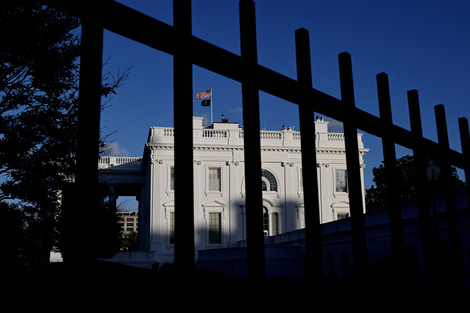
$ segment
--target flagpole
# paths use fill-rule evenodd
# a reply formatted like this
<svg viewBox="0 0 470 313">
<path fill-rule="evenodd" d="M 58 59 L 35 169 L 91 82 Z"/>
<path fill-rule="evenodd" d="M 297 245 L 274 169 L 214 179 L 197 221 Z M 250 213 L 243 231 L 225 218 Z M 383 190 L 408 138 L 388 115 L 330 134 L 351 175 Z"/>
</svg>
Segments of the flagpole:
<svg viewBox="0 0 470 313">
<path fill-rule="evenodd" d="M 210 102 L 211 112 L 211 126 L 213 126 L 213 116 L 212 101 L 213 97 L 212 82 L 211 84 L 211 98 Z"/>
</svg>

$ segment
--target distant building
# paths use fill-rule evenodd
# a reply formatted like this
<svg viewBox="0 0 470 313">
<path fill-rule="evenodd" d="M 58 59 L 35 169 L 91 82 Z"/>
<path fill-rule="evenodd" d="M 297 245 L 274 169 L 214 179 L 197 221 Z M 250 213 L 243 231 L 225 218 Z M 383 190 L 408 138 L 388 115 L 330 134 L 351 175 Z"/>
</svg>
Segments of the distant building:
<svg viewBox="0 0 470 313">
<path fill-rule="evenodd" d="M 131 232 L 138 232 L 138 211 L 132 211 L 119 210 L 117 211 L 118 219 L 118 225 L 120 230 L 123 235 L 127 234 Z"/>
<path fill-rule="evenodd" d="M 245 219 L 245 196 L 243 130 L 237 123 L 221 122 L 205 128 L 202 124 L 203 117 L 193 117 L 195 251 L 216 248 L 240 247 L 246 238 Z M 118 195 L 122 193 L 127 194 L 132 190 L 139 200 L 139 249 L 143 251 L 154 251 L 156 263 L 173 262 L 174 246 L 174 129 L 166 127 L 151 127 L 142 158 L 102 157 L 99 164 L 102 171 L 102 181 L 107 182 Z M 272 236 L 305 228 L 300 141 L 300 132 L 284 127 L 279 131 L 260 131 L 262 151 L 262 172 L 264 221 L 263 228 L 266 236 Z M 320 217 L 322 223 L 338 220 L 349 216 L 349 206 L 344 133 L 328 133 L 328 122 L 317 118 L 315 143 L 317 154 L 317 167 L 319 183 Z M 368 150 L 363 145 L 360 133 L 358 136 L 362 176 L 363 156 Z"/>
</svg>

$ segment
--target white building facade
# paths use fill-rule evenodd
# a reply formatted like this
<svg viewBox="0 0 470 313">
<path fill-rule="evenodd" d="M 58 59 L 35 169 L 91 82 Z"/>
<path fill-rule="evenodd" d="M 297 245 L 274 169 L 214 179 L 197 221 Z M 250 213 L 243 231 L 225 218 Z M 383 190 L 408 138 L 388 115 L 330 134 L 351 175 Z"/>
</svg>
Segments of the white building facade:
<svg viewBox="0 0 470 313">
<path fill-rule="evenodd" d="M 243 130 L 237 123 L 214 123 L 209 127 L 203 127 L 203 117 L 193 117 L 194 170 L 194 198 L 195 250 L 234 247 L 241 247 L 246 238 L 245 217 L 245 192 L 244 169 Z M 174 129 L 165 127 L 151 127 L 140 169 L 142 175 L 139 208 L 139 245 L 141 250 L 154 251 L 156 260 L 160 264 L 173 261 L 174 245 Z M 280 131 L 261 131 L 261 145 L 264 219 L 263 227 L 266 236 L 272 236 L 300 229 L 305 227 L 300 142 L 300 132 L 285 128 Z M 316 122 L 316 135 L 317 169 L 319 184 L 320 214 L 321 224 L 349 216 L 349 206 L 346 165 L 344 133 L 328 133 L 328 123 L 318 118 Z M 362 176 L 363 156 L 369 150 L 363 147 L 362 135 L 358 134 Z M 100 168 L 105 169 L 111 165 L 100 161 Z M 130 158 L 134 164 L 136 159 Z"/>
<path fill-rule="evenodd" d="M 208 127 L 202 126 L 203 117 L 193 117 L 194 168 L 194 206 L 195 250 L 243 246 L 246 237 L 245 218 L 245 196 L 243 136 L 243 129 L 236 123 L 221 122 Z M 173 262 L 174 248 L 175 205 L 174 198 L 174 129 L 167 127 L 151 127 L 146 145 L 143 158 L 127 158 L 103 157 L 98 165 L 103 170 L 102 180 L 111 185 L 118 181 L 125 185 L 130 185 L 134 180 L 139 186 L 139 249 L 145 251 L 154 251 L 156 263 Z M 266 236 L 272 236 L 300 229 L 305 227 L 302 180 L 302 169 L 300 145 L 300 132 L 285 128 L 280 131 L 260 131 L 261 147 L 263 192 L 264 232 Z M 349 216 L 349 206 L 344 133 L 328 133 L 328 123 L 319 118 L 315 123 L 316 133 L 317 170 L 319 183 L 320 214 L 321 224 Z M 367 151 L 362 142 L 362 135 L 358 135 L 362 177 L 363 156 Z"/>
</svg>

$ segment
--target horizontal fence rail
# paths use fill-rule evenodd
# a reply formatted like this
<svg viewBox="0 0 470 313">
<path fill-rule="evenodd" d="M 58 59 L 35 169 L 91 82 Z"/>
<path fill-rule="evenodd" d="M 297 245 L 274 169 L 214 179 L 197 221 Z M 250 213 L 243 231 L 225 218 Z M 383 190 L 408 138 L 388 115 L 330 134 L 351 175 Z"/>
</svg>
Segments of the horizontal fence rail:
<svg viewBox="0 0 470 313">
<path fill-rule="evenodd" d="M 66 2 L 58 0 L 42 0 L 41 2 L 80 17 L 87 16 L 91 13 L 99 19 L 105 29 L 174 56 L 176 43 L 183 39 L 175 32 L 173 27 L 140 12 L 113 1 L 104 1 L 95 3 L 87 2 Z M 341 100 L 315 89 L 303 86 L 295 80 L 260 65 L 256 64 L 253 70 L 254 78 L 257 82 L 259 90 L 293 103 L 299 105 L 305 96 L 315 105 L 315 111 L 340 121 L 345 121 L 344 110 L 338 109 L 345 106 Z M 189 37 L 191 49 L 191 61 L 196 65 L 239 82 L 243 79 L 240 69 L 243 63 L 240 56 L 216 46 L 194 36 Z M 425 151 L 436 151 L 442 149 L 439 144 L 425 138 L 416 138 L 410 131 L 396 125 L 391 125 L 392 140 L 401 146 L 411 149 L 418 143 Z M 348 118 L 355 118 L 358 129 L 382 138 L 386 135 L 380 118 L 364 111 L 356 107 L 348 114 Z M 450 148 L 448 155 L 452 164 L 460 168 L 464 168 L 465 162 L 462 154 Z"/>
</svg>

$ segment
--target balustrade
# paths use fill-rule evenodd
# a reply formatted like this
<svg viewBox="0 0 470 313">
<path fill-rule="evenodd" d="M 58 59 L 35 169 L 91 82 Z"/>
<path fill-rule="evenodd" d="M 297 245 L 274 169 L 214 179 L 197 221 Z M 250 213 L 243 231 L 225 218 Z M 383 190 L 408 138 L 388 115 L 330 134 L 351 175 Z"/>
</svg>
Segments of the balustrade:
<svg viewBox="0 0 470 313">
<path fill-rule="evenodd" d="M 234 127 L 232 126 L 227 129 L 223 129 L 203 128 L 202 126 L 193 128 L 194 144 L 243 145 L 244 139 L 244 130 L 238 126 Z M 260 130 L 260 136 L 261 142 L 263 146 L 275 146 L 300 147 L 301 132 L 290 129 L 285 129 L 280 131 Z M 325 126 L 325 129 L 315 134 L 316 146 L 319 147 L 340 148 L 344 147 L 345 138 L 343 133 L 328 133 Z M 148 141 L 151 144 L 174 144 L 174 128 L 164 127 L 153 127 L 150 129 Z M 360 134 L 358 134 L 359 148 L 363 148 Z M 221 125 L 216 125 L 216 127 L 221 127 Z"/>
</svg>

